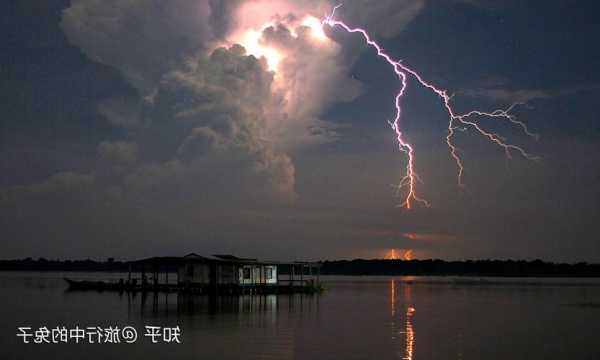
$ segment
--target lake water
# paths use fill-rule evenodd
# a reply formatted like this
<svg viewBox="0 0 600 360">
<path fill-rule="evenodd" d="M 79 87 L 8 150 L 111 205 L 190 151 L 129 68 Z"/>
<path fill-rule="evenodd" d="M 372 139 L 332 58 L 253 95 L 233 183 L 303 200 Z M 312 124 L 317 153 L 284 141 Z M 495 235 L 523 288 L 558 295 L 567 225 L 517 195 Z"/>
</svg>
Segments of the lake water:
<svg viewBox="0 0 600 360">
<path fill-rule="evenodd" d="M 491 279 L 487 282 L 428 277 L 322 277 L 327 290 L 320 296 L 297 295 L 224 297 L 213 300 L 203 296 L 151 295 L 145 297 L 107 292 L 69 292 L 60 273 L 0 273 L 0 359 L 240 359 L 511 359 L 600 359 L 600 279 Z M 136 343 L 24 344 L 17 327 L 39 328 L 133 326 L 139 332 Z M 182 343 L 152 343 L 150 338 L 143 336 L 145 326 L 180 327 Z M 106 277 L 110 274 L 69 274 L 65 276 L 77 278 Z"/>
</svg>

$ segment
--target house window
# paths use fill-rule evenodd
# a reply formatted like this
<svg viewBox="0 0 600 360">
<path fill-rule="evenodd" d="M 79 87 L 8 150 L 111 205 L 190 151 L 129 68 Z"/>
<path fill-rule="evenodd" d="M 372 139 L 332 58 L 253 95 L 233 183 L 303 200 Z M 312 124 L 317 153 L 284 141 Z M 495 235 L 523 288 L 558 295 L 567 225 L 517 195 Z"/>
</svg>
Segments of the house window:
<svg viewBox="0 0 600 360">
<path fill-rule="evenodd" d="M 249 268 L 244 268 L 243 271 L 243 277 L 245 280 L 249 280 L 251 277 L 251 269 Z"/>
<path fill-rule="evenodd" d="M 268 280 L 272 280 L 273 278 L 273 268 L 269 267 L 267 268 L 266 269 L 266 279 Z"/>
</svg>

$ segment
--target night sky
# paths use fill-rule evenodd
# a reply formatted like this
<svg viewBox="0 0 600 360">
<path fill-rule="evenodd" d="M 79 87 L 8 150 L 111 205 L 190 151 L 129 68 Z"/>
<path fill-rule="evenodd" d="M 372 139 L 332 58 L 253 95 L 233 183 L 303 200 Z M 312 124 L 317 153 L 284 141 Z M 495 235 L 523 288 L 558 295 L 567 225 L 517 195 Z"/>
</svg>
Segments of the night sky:
<svg viewBox="0 0 600 360">
<path fill-rule="evenodd" d="M 519 102 L 513 113 L 541 138 L 526 137 L 518 128 L 496 119 L 480 119 L 480 124 L 541 159 L 533 162 L 514 152 L 508 161 L 503 151 L 468 128 L 454 137 L 465 167 L 464 188 L 457 186 L 457 169 L 445 142 L 449 120 L 439 99 L 410 79 L 402 105 L 402 132 L 415 149 L 415 168 L 423 182 L 416 185 L 420 195 L 432 205 L 404 210 L 394 187 L 405 172 L 406 156 L 399 152 L 388 122 L 394 115 L 394 97 L 399 85 L 390 66 L 376 57 L 357 36 L 326 28 L 326 45 L 290 35 L 286 24 L 263 32 L 264 39 L 282 45 L 285 58 L 274 72 L 265 61 L 246 54 L 232 39 L 261 19 L 281 19 L 288 24 L 308 14 L 321 18 L 333 5 L 325 0 L 274 1 L 158 0 L 22 0 L 1 2 L 0 73 L 0 258 L 139 258 L 144 256 L 224 253 L 280 259 L 384 257 L 390 249 L 412 250 L 415 257 L 453 259 L 493 258 L 542 259 L 554 261 L 600 261 L 600 121 L 597 110 L 600 87 L 600 48 L 595 45 L 600 34 L 598 1 L 390 0 L 346 1 L 337 17 L 371 31 L 387 52 L 419 72 L 424 78 L 454 94 L 453 105 L 458 111 L 502 109 Z"/>
</svg>

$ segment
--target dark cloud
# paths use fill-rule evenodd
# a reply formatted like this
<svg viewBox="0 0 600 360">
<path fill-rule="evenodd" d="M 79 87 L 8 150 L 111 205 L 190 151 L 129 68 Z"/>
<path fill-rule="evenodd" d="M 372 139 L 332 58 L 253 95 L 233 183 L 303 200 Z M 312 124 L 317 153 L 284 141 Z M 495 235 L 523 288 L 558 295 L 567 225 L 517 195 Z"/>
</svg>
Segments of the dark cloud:
<svg viewBox="0 0 600 360">
<path fill-rule="evenodd" d="M 234 20 L 232 16 L 235 10 L 244 0 L 209 0 L 210 12 L 210 25 L 214 35 L 218 38 L 223 38 L 231 27 Z"/>
<path fill-rule="evenodd" d="M 143 93 L 150 92 L 163 74 L 180 61 L 184 55 L 202 48 L 213 35 L 206 21 L 210 15 L 210 7 L 207 1 L 197 1 L 177 0 L 168 2 L 151 0 L 126 1 L 116 0 L 107 1 L 89 0 L 73 0 L 69 8 L 64 10 L 60 26 L 71 43 L 80 48 L 91 59 L 118 69 Z"/>
</svg>

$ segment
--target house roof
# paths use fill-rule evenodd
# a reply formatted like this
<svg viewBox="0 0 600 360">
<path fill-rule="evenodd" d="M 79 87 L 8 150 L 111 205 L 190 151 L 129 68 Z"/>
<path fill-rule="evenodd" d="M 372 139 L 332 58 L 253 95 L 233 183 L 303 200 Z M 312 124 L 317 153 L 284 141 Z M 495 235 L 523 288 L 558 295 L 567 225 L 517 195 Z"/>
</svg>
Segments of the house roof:
<svg viewBox="0 0 600 360">
<path fill-rule="evenodd" d="M 138 265 L 169 266 L 167 265 L 179 265 L 187 263 L 224 263 L 247 264 L 276 265 L 302 265 L 300 264 L 315 266 L 318 264 L 314 263 L 297 261 L 293 262 L 270 261 L 266 260 L 261 260 L 249 258 L 242 258 L 232 255 L 223 254 L 206 256 L 202 256 L 195 253 L 190 253 L 184 256 L 173 256 L 153 257 L 132 261 L 133 264 Z"/>
<path fill-rule="evenodd" d="M 215 255 L 211 255 L 214 257 L 222 260 L 239 261 L 254 261 L 254 262 L 258 261 L 257 259 L 245 258 L 241 258 L 233 255 L 227 254 L 223 255 L 217 254 Z"/>
</svg>

